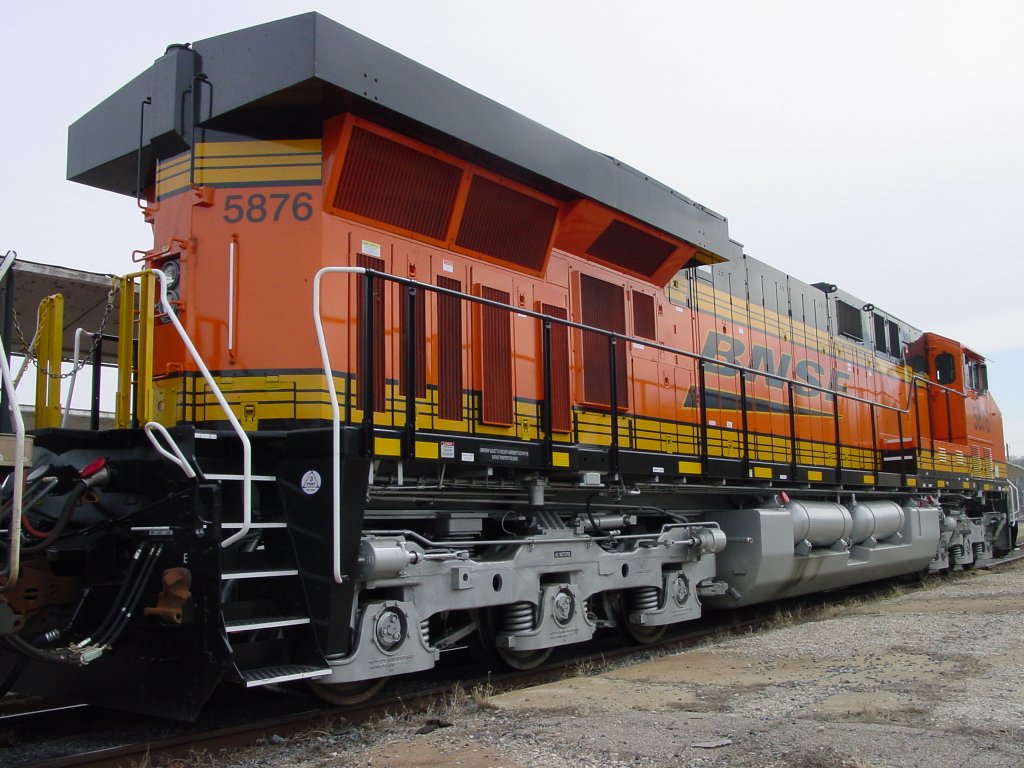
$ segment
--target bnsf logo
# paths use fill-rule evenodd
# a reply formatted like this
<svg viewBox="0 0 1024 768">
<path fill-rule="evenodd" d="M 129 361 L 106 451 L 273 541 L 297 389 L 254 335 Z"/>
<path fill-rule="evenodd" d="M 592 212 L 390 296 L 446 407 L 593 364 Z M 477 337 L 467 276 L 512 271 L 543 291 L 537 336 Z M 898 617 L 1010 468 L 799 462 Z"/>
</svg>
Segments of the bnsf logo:
<svg viewBox="0 0 1024 768">
<path fill-rule="evenodd" d="M 746 344 L 740 339 L 711 330 L 706 337 L 701 354 L 707 358 L 717 358 L 733 365 L 737 365 L 787 378 L 792 377 L 805 382 L 814 387 L 826 387 L 826 369 L 817 361 L 805 358 L 794 361 L 793 355 L 782 353 L 776 365 L 776 351 L 764 345 L 753 344 L 748 356 Z M 852 378 L 848 372 L 835 371 L 831 388 L 840 393 L 847 392 L 844 382 Z M 735 377 L 739 373 L 736 369 L 707 363 L 705 370 L 709 373 Z M 818 391 L 807 387 L 793 386 L 793 393 L 798 396 L 809 397 L 817 395 Z M 785 385 L 784 381 L 765 377 L 769 387 L 782 389 Z M 834 395 L 830 393 L 825 395 L 827 400 L 833 399 Z"/>
</svg>

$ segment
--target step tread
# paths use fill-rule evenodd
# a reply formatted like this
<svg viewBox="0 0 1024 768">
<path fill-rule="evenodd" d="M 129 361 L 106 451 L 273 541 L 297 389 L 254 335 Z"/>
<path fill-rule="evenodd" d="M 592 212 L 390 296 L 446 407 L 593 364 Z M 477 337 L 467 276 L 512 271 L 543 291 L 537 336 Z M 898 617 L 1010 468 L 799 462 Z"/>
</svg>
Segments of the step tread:
<svg viewBox="0 0 1024 768">
<path fill-rule="evenodd" d="M 203 473 L 203 477 L 207 480 L 235 480 L 242 481 L 244 476 L 242 474 L 226 473 Z M 250 477 L 253 482 L 275 482 L 278 478 L 273 475 L 262 475 L 252 474 Z"/>
<path fill-rule="evenodd" d="M 226 620 L 225 626 L 228 633 L 239 632 L 269 628 L 304 625 L 309 624 L 311 619 L 307 616 L 289 615 L 283 616 L 271 616 Z"/>
<path fill-rule="evenodd" d="M 287 664 L 239 671 L 246 687 L 253 687 L 291 681 L 325 676 L 331 674 L 332 670 L 329 666 Z"/>
<path fill-rule="evenodd" d="M 227 580 L 253 578 L 272 578 L 298 575 L 298 569 L 292 568 L 264 568 L 262 569 L 245 569 L 225 571 L 221 573 L 221 580 Z"/>
</svg>

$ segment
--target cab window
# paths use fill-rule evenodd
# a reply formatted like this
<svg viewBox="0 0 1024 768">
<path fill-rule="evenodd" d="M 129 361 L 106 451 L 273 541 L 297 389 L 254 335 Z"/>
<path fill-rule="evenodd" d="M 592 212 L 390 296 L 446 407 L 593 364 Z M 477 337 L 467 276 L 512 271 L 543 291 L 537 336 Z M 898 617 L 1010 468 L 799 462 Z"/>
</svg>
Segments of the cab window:
<svg viewBox="0 0 1024 768">
<path fill-rule="evenodd" d="M 935 379 L 937 383 L 944 384 L 950 384 L 956 381 L 955 361 L 953 355 L 947 352 L 943 352 L 935 357 Z"/>
</svg>

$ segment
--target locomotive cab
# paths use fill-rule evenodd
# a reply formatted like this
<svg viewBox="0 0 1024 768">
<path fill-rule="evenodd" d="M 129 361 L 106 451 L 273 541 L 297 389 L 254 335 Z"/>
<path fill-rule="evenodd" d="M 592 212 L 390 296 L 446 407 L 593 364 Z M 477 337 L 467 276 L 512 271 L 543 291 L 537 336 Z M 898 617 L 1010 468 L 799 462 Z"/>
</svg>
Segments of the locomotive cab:
<svg viewBox="0 0 1024 768">
<path fill-rule="evenodd" d="M 928 415 L 933 439 L 966 444 L 980 451 L 982 460 L 991 463 L 993 455 L 1002 451 L 1003 441 L 1000 412 L 989 390 L 987 367 L 984 357 L 956 341 L 934 333 L 925 333 L 908 348 L 908 359 L 914 371 L 928 378 Z"/>
</svg>

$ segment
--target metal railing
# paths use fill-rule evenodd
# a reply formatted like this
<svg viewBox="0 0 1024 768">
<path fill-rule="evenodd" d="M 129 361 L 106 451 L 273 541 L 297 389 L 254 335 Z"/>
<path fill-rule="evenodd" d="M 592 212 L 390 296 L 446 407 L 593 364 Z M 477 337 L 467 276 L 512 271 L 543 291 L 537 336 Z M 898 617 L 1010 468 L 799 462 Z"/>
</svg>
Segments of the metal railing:
<svg viewBox="0 0 1024 768">
<path fill-rule="evenodd" d="M 341 519 L 340 475 L 342 409 L 338 397 L 322 317 L 322 281 L 326 276 L 342 274 L 362 278 L 362 316 L 357 319 L 359 369 L 369 382 L 357 382 L 366 450 L 372 453 L 376 393 L 372 380 L 376 359 L 372 313 L 377 279 L 404 287 L 401 336 L 401 366 L 405 383 L 402 457 L 411 459 L 415 454 L 416 420 L 415 372 L 417 368 L 415 304 L 417 291 L 450 296 L 474 305 L 497 308 L 520 317 L 532 318 L 540 324 L 542 395 L 538 404 L 541 438 L 549 466 L 555 446 L 552 429 L 552 329 L 557 325 L 573 331 L 602 335 L 608 344 L 608 402 L 597 409 L 610 412 L 608 474 L 618 473 L 621 438 L 620 416 L 624 405 L 618 386 L 620 358 L 616 351 L 621 344 L 632 343 L 694 361 L 699 418 L 696 424 L 698 453 L 703 473 L 707 472 L 710 455 L 710 431 L 727 428 L 708 425 L 708 376 L 728 370 L 739 379 L 737 398 L 741 421 L 739 429 L 744 476 L 748 474 L 750 463 L 780 463 L 751 457 L 749 421 L 750 381 L 758 377 L 775 382 L 787 392 L 785 407 L 790 427 L 788 463 L 794 479 L 799 461 L 797 418 L 802 415 L 796 405 L 797 396 L 818 397 L 832 403 L 831 411 L 812 414 L 831 420 L 835 469 L 840 475 L 844 467 L 843 450 L 859 447 L 843 444 L 840 404 L 859 404 L 869 408 L 872 441 L 870 449 L 858 448 L 872 453 L 874 472 L 884 471 L 882 453 L 879 447 L 878 416 L 881 411 L 896 415 L 899 474 L 908 474 L 905 419 L 911 412 L 920 385 L 949 389 L 915 375 L 906 381 L 905 402 L 889 405 L 828 387 L 654 342 L 548 315 L 524 308 L 362 267 L 325 267 L 316 273 L 313 289 L 313 318 L 330 401 L 332 432 L 332 463 L 334 547 L 334 577 L 339 583 L 342 579 L 340 556 Z M 346 393 L 346 423 L 350 423 L 351 388 Z"/>
</svg>

